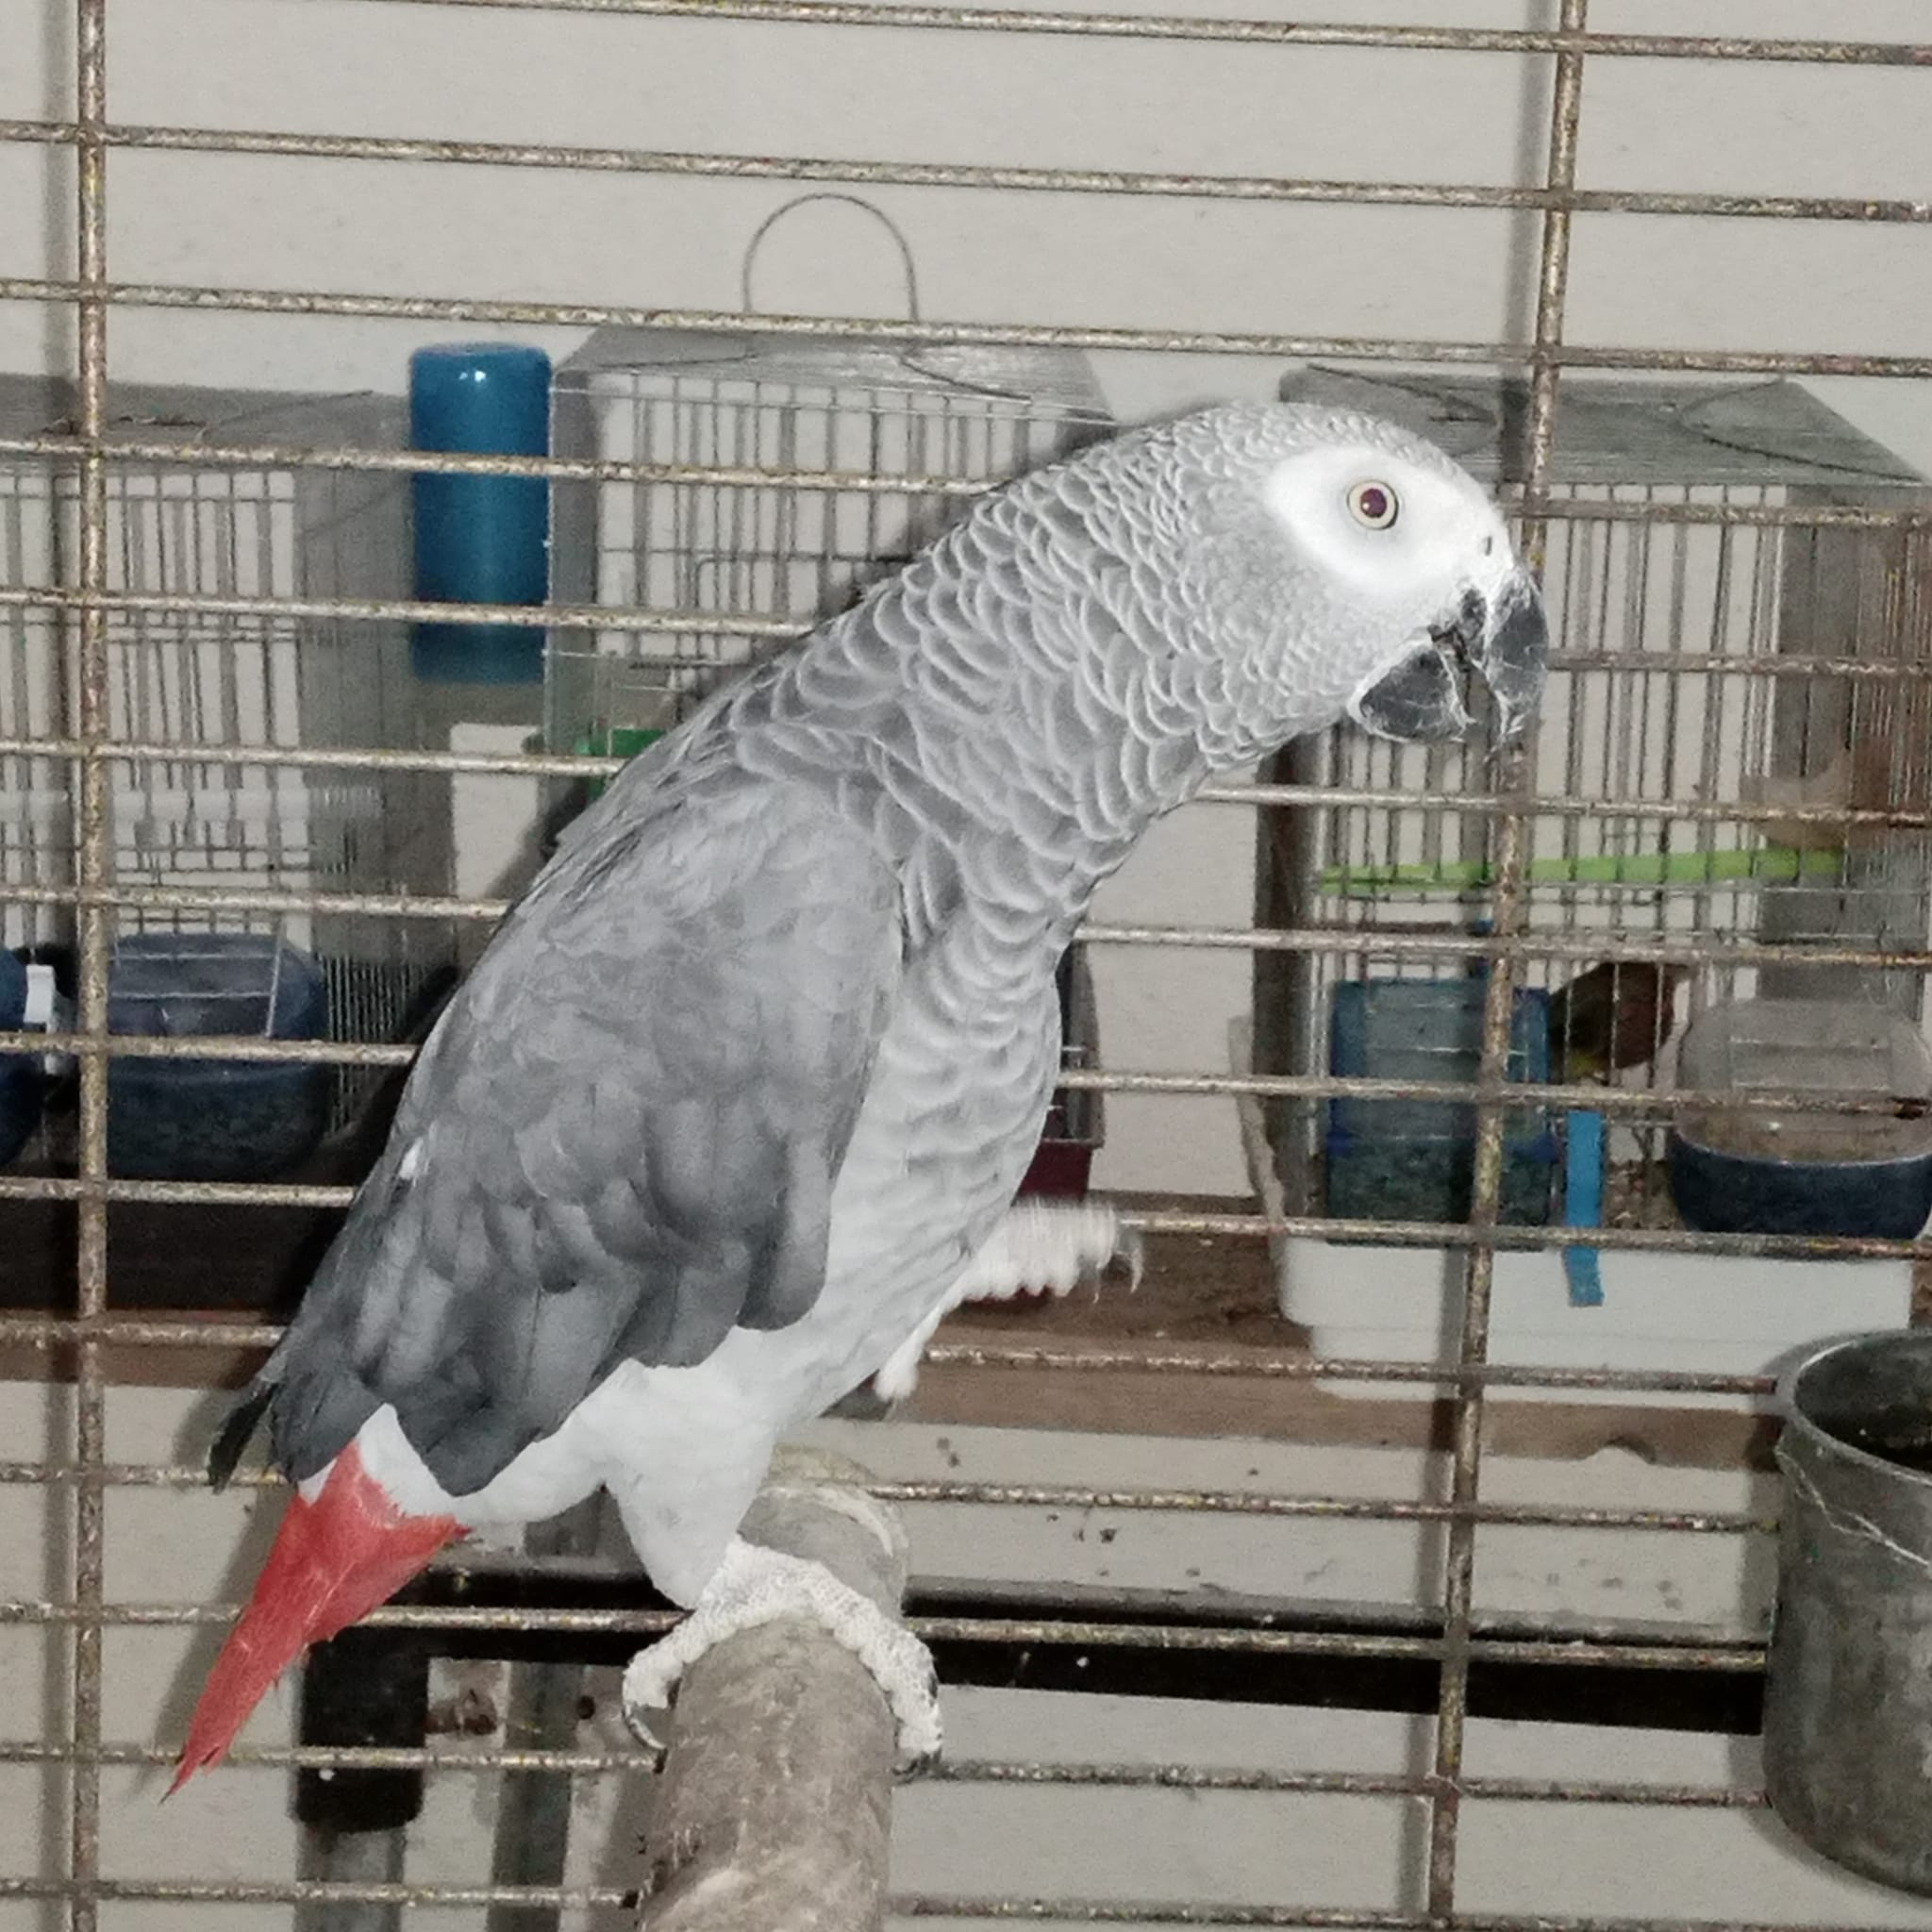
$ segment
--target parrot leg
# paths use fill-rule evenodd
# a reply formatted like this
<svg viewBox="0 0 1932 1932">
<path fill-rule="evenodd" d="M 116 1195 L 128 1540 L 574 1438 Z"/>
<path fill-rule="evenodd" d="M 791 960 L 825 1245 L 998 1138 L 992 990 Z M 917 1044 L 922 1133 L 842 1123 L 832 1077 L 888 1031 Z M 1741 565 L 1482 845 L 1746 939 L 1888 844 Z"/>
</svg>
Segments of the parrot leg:
<svg viewBox="0 0 1932 1932">
<path fill-rule="evenodd" d="M 1138 1288 L 1144 1273 L 1144 1246 L 1138 1230 L 1122 1224 L 1112 1207 L 1100 1201 L 1058 1202 L 1028 1198 L 1016 1202 L 941 1301 L 874 1376 L 874 1391 L 882 1402 L 897 1401 L 911 1393 L 925 1347 L 944 1316 L 963 1302 L 1009 1299 L 1027 1291 L 1062 1296 L 1081 1283 L 1096 1283 L 1111 1265 L 1120 1264 L 1128 1272 L 1130 1291 Z"/>
<path fill-rule="evenodd" d="M 938 1758 L 941 1738 L 936 1670 L 927 1648 L 867 1597 L 840 1581 L 824 1564 L 734 1539 L 690 1615 L 658 1642 L 633 1658 L 623 1678 L 622 1700 L 626 1721 L 644 1742 L 658 1743 L 648 1714 L 669 1707 L 676 1682 L 697 1658 L 726 1638 L 790 1616 L 817 1624 L 858 1657 L 878 1685 L 895 1719 L 901 1755 L 914 1770 Z"/>
</svg>

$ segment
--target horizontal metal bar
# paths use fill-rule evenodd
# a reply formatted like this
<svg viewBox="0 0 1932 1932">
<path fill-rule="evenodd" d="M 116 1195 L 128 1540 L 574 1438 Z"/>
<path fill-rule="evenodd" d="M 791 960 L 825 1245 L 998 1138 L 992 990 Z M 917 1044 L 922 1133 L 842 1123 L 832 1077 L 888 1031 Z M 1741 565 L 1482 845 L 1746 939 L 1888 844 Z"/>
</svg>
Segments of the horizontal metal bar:
<svg viewBox="0 0 1932 1932">
<path fill-rule="evenodd" d="M 1435 1914 L 1336 1907 L 1206 1903 L 1201 1901 L 1076 1898 L 1001 1897 L 922 1893 L 894 1896 L 888 1909 L 899 1917 L 974 1920 L 1008 1923 L 1248 1928 L 1305 1928 L 1305 1932 L 1795 1932 L 1790 1923 L 1670 1918 L 1592 1918 L 1553 1914 L 1516 1915 L 1472 1912 Z M 1885 1926 L 1807 1923 L 1801 1932 L 1889 1932 Z"/>
<path fill-rule="evenodd" d="M 40 585 L 0 587 L 0 608 L 100 610 L 158 615 L 257 618 L 291 623 L 307 618 L 351 622 L 491 624 L 535 629 L 611 629 L 789 641 L 808 634 L 811 625 L 751 613 L 677 612 L 600 606 L 442 603 L 415 599 L 232 596 L 202 592 L 91 591 L 73 586 Z"/>
<path fill-rule="evenodd" d="M 217 1206 L 333 1209 L 346 1208 L 354 1197 L 354 1189 L 342 1185 L 153 1180 L 97 1176 L 14 1174 L 0 1174 L 0 1199 L 63 1202 L 117 1201 L 169 1206 Z M 5 1321 L 0 1317 L 0 1339 L 5 1339 Z"/>
<path fill-rule="evenodd" d="M 1146 946 L 1277 953 L 1370 952 L 1390 959 L 1488 959 L 1575 960 L 1587 965 L 1652 962 L 1747 969 L 1779 965 L 1867 967 L 1921 973 L 1932 968 L 1932 951 L 1807 943 L 1735 941 L 1720 945 L 1666 938 L 1610 944 L 1605 936 L 1537 934 L 1507 936 L 1382 931 L 1351 944 L 1333 928 L 1281 928 L 1135 926 L 1091 923 L 1076 929 L 1075 937 L 1088 945 Z M 9 884 L 0 891 L 0 903 L 260 915 L 286 912 L 409 920 L 496 922 L 513 903 L 503 899 L 201 887 L 81 887 Z"/>
<path fill-rule="evenodd" d="M 444 603 L 414 599 L 273 597 L 136 591 L 92 591 L 71 586 L 46 584 L 0 588 L 0 607 L 189 617 L 243 617 L 288 623 L 318 618 L 344 622 L 497 624 L 533 629 L 595 629 L 790 641 L 811 634 L 812 625 L 753 612 L 678 610 L 626 606 Z M 1668 653 L 1641 650 L 1558 650 L 1548 655 L 1551 672 L 1618 671 L 1716 676 L 1839 678 L 1882 683 L 1917 683 L 1932 680 L 1932 658 Z"/>
<path fill-rule="evenodd" d="M 375 773 L 400 771 L 466 774 L 585 778 L 614 775 L 628 760 L 625 757 L 571 753 L 459 752 L 408 748 L 283 745 L 191 741 L 131 740 L 98 742 L 67 737 L 0 737 L 0 757 L 83 759 L 121 763 L 158 762 L 219 768 L 273 769 L 284 768 Z"/>
<path fill-rule="evenodd" d="M 168 442 L 115 440 L 101 452 L 109 465 L 161 465 L 199 469 L 240 468 L 254 470 L 308 469 L 376 473 L 526 476 L 558 481 L 780 489 L 861 494 L 976 496 L 999 486 L 990 480 L 927 473 L 879 474 L 742 465 L 652 462 L 381 448 L 236 444 L 205 441 L 197 438 Z M 0 438 L 0 455 L 73 462 L 88 452 L 83 441 L 71 435 Z M 1926 522 L 1927 511 L 1906 507 L 1877 512 L 1881 527 Z M 1836 525 L 1841 521 L 1829 507 L 1818 507 Z"/>
<path fill-rule="evenodd" d="M 1426 1796 L 1440 1786 L 1433 1775 L 1344 1772 L 1301 1772 L 1185 1764 L 1016 1762 L 942 1758 L 921 1775 L 934 1782 L 1108 1790 L 1173 1790 L 1194 1793 L 1244 1792 L 1374 1797 Z M 1746 1809 L 1765 1808 L 1769 1801 L 1763 1789 L 1716 1785 L 1635 1783 L 1626 1781 L 1545 1780 L 1474 1776 L 1457 1779 L 1455 1787 L 1466 1800 L 1517 1803 L 1569 1803 L 1641 1807 Z"/>
<path fill-rule="evenodd" d="M 75 1879 L 0 1876 L 0 1898 L 248 1905 L 366 1902 L 408 1907 L 475 1907 L 505 1903 L 574 1909 L 636 1907 L 635 1892 L 609 1887 L 486 1885 L 214 1880 L 152 1877 Z"/>
<path fill-rule="evenodd" d="M 1751 824 L 1812 824 L 1850 829 L 1922 830 L 1932 826 L 1932 810 L 1750 803 L 1745 801 L 1544 794 L 1524 798 L 1496 794 L 1444 795 L 1425 791 L 1385 787 L 1255 783 L 1204 787 L 1189 803 L 1245 808 L 1329 808 L 1418 810 L 1455 816 L 1492 816 L 1520 811 L 1529 816 Z M 0 737 L 0 757 L 170 763 L 220 768 L 288 768 L 375 773 L 395 771 L 490 775 L 582 778 L 612 775 L 629 762 L 626 758 L 579 753 L 448 751 L 411 748 L 282 745 L 179 740 L 84 741 L 76 737 Z M 1679 660 L 1667 655 L 1645 653 L 1646 668 L 1664 675 L 1681 669 Z"/>
<path fill-rule="evenodd" d="M 1253 1516 L 1277 1518 L 1432 1523 L 1461 1519 L 1502 1525 L 1725 1534 L 1774 1534 L 1776 1521 L 1740 1512 L 1694 1512 L 1479 1503 L 1469 1506 L 1405 1499 L 1285 1495 L 1205 1490 L 1107 1491 L 1078 1486 L 1031 1486 L 983 1482 L 891 1481 L 865 1486 L 879 1500 L 899 1504 Z M 0 1462 L 0 1485 L 69 1486 L 87 1480 L 108 1487 L 198 1490 L 207 1485 L 207 1472 L 192 1464 L 125 1463 L 93 1465 L 12 1460 Z M 280 1478 L 268 1471 L 250 1472 L 253 1487 L 280 1487 Z"/>
<path fill-rule="evenodd" d="M 1426 1774 L 1286 1771 L 1179 1763 L 1054 1762 L 941 1758 L 920 1773 L 923 1782 L 1086 1790 L 1163 1790 L 1195 1793 L 1257 1793 L 1378 1798 L 1426 1795 L 1437 1782 Z M 434 1776 L 529 1770 L 599 1775 L 649 1772 L 658 1754 L 642 1750 L 512 1749 L 479 1743 L 474 1747 L 289 1746 L 235 1745 L 223 1759 L 225 1767 L 422 1770 Z M 1457 1782 L 1462 1796 L 1476 1801 L 1726 1809 L 1762 1809 L 1769 1801 L 1760 1788 L 1708 1785 L 1474 1777 Z M 104 1765 L 165 1767 L 175 1763 L 177 1752 L 164 1745 L 108 1744 L 88 1755 L 64 1740 L 0 1741 L 0 1763 L 58 1764 L 88 1759 Z"/>
<path fill-rule="evenodd" d="M 878 1499 L 893 1503 L 1051 1507 L 1075 1511 L 1179 1512 L 1278 1518 L 1433 1523 L 1461 1520 L 1500 1525 L 1734 1534 L 1775 1533 L 1776 1521 L 1740 1512 L 1696 1512 L 1474 1502 L 1468 1505 L 1401 1499 L 1278 1495 L 1220 1491 L 1109 1491 L 1072 1486 L 903 1480 L 867 1485 Z"/>
<path fill-rule="evenodd" d="M 1157 1073 L 1068 1067 L 1057 1083 L 1066 1091 L 1135 1093 L 1155 1096 L 1234 1096 L 1469 1102 L 1503 1099 L 1514 1104 L 1586 1108 L 1632 1119 L 1666 1120 L 1690 1108 L 1786 1113 L 1801 1109 L 1814 1116 L 1894 1118 L 1901 1103 L 1895 1097 L 1775 1090 L 1626 1089 L 1586 1083 L 1413 1081 L 1329 1074 L 1243 1074 L 1210 1073 Z M 411 1065 L 420 1049 L 402 1043 L 266 1039 L 258 1035 L 156 1036 L 0 1029 L 0 1054 L 49 1054 L 79 1058 L 397 1067 Z M 1337 944 L 1336 952 L 1357 952 L 1361 946 Z"/>
<path fill-rule="evenodd" d="M 682 1612 L 641 1609 L 579 1609 L 521 1606 L 420 1606 L 391 1603 L 371 1611 L 358 1622 L 372 1627 L 456 1632 L 545 1631 L 568 1634 L 660 1635 L 682 1618 Z M 58 1600 L 0 1600 L 0 1625 L 67 1626 L 92 1624 L 113 1627 L 192 1627 L 232 1624 L 242 1609 L 237 1604 L 150 1603 L 108 1603 L 96 1608 Z"/>
<path fill-rule="evenodd" d="M 1932 222 L 1932 202 L 1902 198 L 1745 194 L 1658 191 L 1324 179 L 655 150 L 564 144 L 520 143 L 114 123 L 90 134 L 112 149 L 551 170 L 555 171 L 1124 196 L 1518 210 L 1567 209 L 1571 212 L 1901 224 Z M 75 145 L 82 136 L 76 123 L 0 118 L 0 143 Z"/>
<path fill-rule="evenodd" d="M 1782 1258 L 1855 1258 L 1923 1260 L 1932 1257 L 1932 1238 L 1895 1240 L 1861 1237 L 1719 1233 L 1675 1228 L 1526 1226 L 1307 1216 L 1141 1212 L 1122 1211 L 1122 1224 L 1153 1233 L 1224 1236 L 1244 1239 L 1295 1237 L 1381 1245 L 1534 1251 L 1573 1246 L 1664 1254 L 1702 1254 Z M 0 1200 L 120 1201 L 172 1205 L 342 1208 L 352 1202 L 355 1191 L 347 1186 L 130 1179 L 109 1177 L 0 1175 Z M 56 1333 L 54 1328 L 0 1318 L 0 1341 L 49 1342 L 93 1338 L 92 1328 Z"/>
<path fill-rule="evenodd" d="M 1762 1399 L 1775 1392 L 1774 1376 L 1656 1370 L 1605 1370 L 1549 1365 L 1490 1364 L 1465 1369 L 1441 1362 L 1312 1356 L 1286 1348 L 1253 1347 L 1230 1351 L 965 1343 L 941 1341 L 929 1346 L 924 1359 L 933 1365 L 1055 1372 L 1241 1376 L 1274 1380 L 1365 1380 L 1445 1388 L 1460 1385 L 1603 1391 L 1635 1394 L 1716 1393 Z M 103 1345 L 269 1348 L 281 1337 L 278 1325 L 111 1315 L 96 1323 L 59 1315 L 0 1315 L 0 1345 L 60 1347 L 89 1337 Z M 1211 1230 L 1201 1227 L 1203 1217 L 1139 1216 L 1140 1224 L 1182 1222 L 1182 1232 L 1228 1232 L 1227 1222 L 1239 1220 L 1242 1232 L 1264 1235 L 1274 1224 L 1258 1217 L 1221 1217 Z"/>
<path fill-rule="evenodd" d="M 301 1768 L 422 1770 L 433 1774 L 533 1770 L 598 1774 L 619 1774 L 655 1770 L 659 1756 L 654 1750 L 599 1751 L 500 1748 L 480 1744 L 459 1748 L 354 1746 L 254 1746 L 238 1744 L 225 1755 L 224 1765 Z M 178 1751 L 165 1745 L 106 1744 L 96 1753 L 84 1753 L 63 1740 L 26 1740 L 0 1742 L 0 1763 L 65 1763 L 87 1761 L 121 1766 L 170 1766 L 177 1760 Z"/>
<path fill-rule="evenodd" d="M 1095 1622 L 1074 1619 L 928 1615 L 908 1617 L 906 1625 L 924 1641 L 1163 1650 L 1210 1654 L 1439 1659 L 1445 1647 L 1441 1637 L 1151 1623 Z M 528 1607 L 428 1606 L 387 1604 L 359 1620 L 364 1627 L 458 1633 L 501 1631 L 657 1636 L 681 1620 L 683 1612 Z M 1753 1673 L 1763 1668 L 1763 1648 L 1748 1642 L 1717 1646 L 1478 1636 L 1470 1645 L 1473 1657 L 1498 1663 Z M 239 1604 L 108 1603 L 96 1607 L 52 1600 L 0 1601 L 0 1626 L 194 1627 L 231 1624 L 242 1612 Z"/>
<path fill-rule="evenodd" d="M 118 439 L 98 452 L 109 465 L 162 465 L 201 469 L 313 469 L 358 472 L 528 476 L 552 480 L 763 489 L 863 494 L 977 496 L 1001 486 L 996 481 L 935 473 L 877 473 L 693 462 L 655 462 L 375 448 L 210 442 L 196 437 L 193 441 L 146 441 Z M 1695 502 L 1556 498 L 1538 512 L 1546 521 L 1809 529 L 1916 530 L 1932 525 L 1932 504 L 1909 498 L 1907 485 L 1884 486 L 1899 502 L 1838 504 Z M 90 451 L 78 437 L 49 433 L 26 437 L 0 437 L 0 455 L 75 462 Z M 1521 493 L 1507 483 L 1496 492 L 1507 507 Z"/>
<path fill-rule="evenodd" d="M 419 1049 L 411 1045 L 387 1042 L 270 1039 L 260 1036 L 92 1034 L 0 1030 L 0 1056 L 25 1052 L 117 1059 L 209 1060 L 358 1066 L 403 1066 L 412 1062 Z"/>
<path fill-rule="evenodd" d="M 1284 22 L 1267 20 L 1085 13 L 1037 8 L 1002 9 L 924 5 L 865 4 L 865 0 L 403 0 L 403 4 L 444 5 L 647 16 L 688 16 L 781 23 L 1091 36 L 1106 38 L 1220 41 L 1294 46 L 1607 57 L 1892 67 L 1932 65 L 1932 47 L 1916 43 L 1789 38 L 1584 32 L 1398 25 Z"/>
<path fill-rule="evenodd" d="M 1900 1103 L 1892 1097 L 1840 1097 L 1824 1093 L 1792 1091 L 1676 1088 L 1626 1089 L 1586 1083 L 1409 1082 L 1328 1074 L 1167 1074 L 1067 1068 L 1058 1081 L 1065 1090 L 1174 1096 L 1250 1095 L 1261 1098 L 1425 1099 L 1457 1102 L 1494 1101 L 1588 1108 L 1626 1118 L 1666 1120 L 1685 1108 L 1721 1107 L 1737 1111 L 1806 1112 L 1815 1117 L 1896 1117 Z M 17 1039 L 30 1048 L 42 1036 L 0 1036 L 0 1052 Z"/>
<path fill-rule="evenodd" d="M 1455 1913 L 1440 1917 L 1401 1911 L 1131 1899 L 1018 1896 L 999 1897 L 918 1893 L 892 1896 L 886 1907 L 891 1916 L 1014 1923 L 1306 1928 L 1306 1932 L 1792 1932 L 1790 1924 L 1763 1922 Z M 497 1904 L 520 1904 L 577 1910 L 598 1907 L 636 1908 L 636 1893 L 608 1887 L 591 1887 L 218 1880 L 177 1878 L 53 1878 L 0 1877 L 0 1897 L 42 1900 L 258 1905 L 360 1902 L 411 1907 L 475 1907 Z M 1807 1924 L 1803 1932 L 1890 1932 L 1881 1925 Z"/>
<path fill-rule="evenodd" d="M 1170 1348 L 1155 1350 L 940 1341 L 929 1346 L 923 1359 L 926 1365 L 1081 1373 L 1174 1374 L 1178 1374 L 1281 1380 L 1367 1380 L 1424 1385 L 1604 1391 L 1636 1394 L 1718 1393 L 1762 1398 L 1775 1393 L 1774 1376 L 1658 1370 L 1613 1370 L 1489 1363 L 1464 1369 L 1451 1363 L 1313 1357 L 1284 1349 L 1257 1348 L 1221 1352 Z"/>
<path fill-rule="evenodd" d="M 208 1486 L 207 1469 L 195 1465 L 155 1463 L 58 1463 L 8 1460 L 0 1462 L 0 1485 L 66 1487 L 87 1482 L 108 1488 L 151 1488 L 196 1491 Z M 250 1468 L 234 1471 L 225 1487 L 271 1489 L 284 1487 L 284 1478 L 274 1470 Z"/>
<path fill-rule="evenodd" d="M 1561 368 L 1904 378 L 1932 377 L 1932 357 L 1818 351 L 1726 350 L 1574 344 L 1541 352 L 1511 342 L 1043 325 L 908 321 L 905 319 L 753 314 L 735 310 L 675 310 L 619 305 L 150 283 L 110 283 L 86 293 L 110 307 L 312 316 L 325 315 L 427 323 L 480 323 L 583 328 L 608 325 L 673 331 L 756 330 L 772 334 L 887 340 L 913 344 L 1042 347 L 1298 358 L 1458 363 L 1524 367 L 1540 358 Z M 83 298 L 80 285 L 69 279 L 0 276 L 0 298 L 68 306 Z"/>
<path fill-rule="evenodd" d="M 1457 959 L 1572 960 L 1588 965 L 1646 961 L 1724 967 L 1856 965 L 1924 972 L 1932 967 L 1932 951 L 1922 949 L 1881 950 L 1818 943 L 1738 941 L 1704 945 L 1691 939 L 1624 940 L 1610 944 L 1608 935 L 1533 933 L 1476 936 L 1444 931 L 1440 934 L 1366 929 L 1356 945 L 1341 944 L 1336 928 L 1232 928 L 1129 925 L 1093 922 L 1080 927 L 1076 936 L 1089 945 L 1173 946 L 1241 951 L 1297 953 L 1366 952 L 1390 959 Z"/>
</svg>

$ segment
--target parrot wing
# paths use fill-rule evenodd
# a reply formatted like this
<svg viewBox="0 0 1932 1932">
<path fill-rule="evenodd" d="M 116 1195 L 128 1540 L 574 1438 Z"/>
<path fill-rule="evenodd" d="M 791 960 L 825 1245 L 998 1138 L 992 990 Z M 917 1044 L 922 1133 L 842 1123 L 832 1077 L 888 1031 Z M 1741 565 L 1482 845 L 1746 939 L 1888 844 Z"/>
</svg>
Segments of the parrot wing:
<svg viewBox="0 0 1932 1932">
<path fill-rule="evenodd" d="M 471 1494 L 562 1420 L 620 1360 L 686 1365 L 708 1357 L 734 1327 L 780 1328 L 810 1309 L 824 1282 L 831 1195 L 905 962 L 896 877 L 865 830 L 805 790 L 686 768 L 665 785 L 618 787 L 511 916 L 439 1024 L 409 1083 L 387 1153 L 368 1180 L 260 1388 L 282 1464 L 298 1479 L 323 1467 L 383 1403 L 447 1492 Z"/>
</svg>

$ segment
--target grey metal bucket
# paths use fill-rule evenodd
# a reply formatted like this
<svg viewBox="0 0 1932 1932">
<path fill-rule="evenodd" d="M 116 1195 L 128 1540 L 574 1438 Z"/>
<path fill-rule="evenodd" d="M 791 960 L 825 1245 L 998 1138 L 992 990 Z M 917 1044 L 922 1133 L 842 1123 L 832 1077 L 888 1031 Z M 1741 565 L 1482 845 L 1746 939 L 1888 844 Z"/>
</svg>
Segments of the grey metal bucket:
<svg viewBox="0 0 1932 1932">
<path fill-rule="evenodd" d="M 1787 1376 L 1781 1391 L 1787 1422 L 1776 1451 L 1783 1475 L 1777 1608 L 1768 1663 L 1762 1745 L 1768 1793 L 1781 1820 L 1812 1847 L 1851 1871 L 1912 1892 L 1932 1895 L 1932 1332 L 1890 1332 L 1841 1342 L 1813 1355 Z"/>
</svg>

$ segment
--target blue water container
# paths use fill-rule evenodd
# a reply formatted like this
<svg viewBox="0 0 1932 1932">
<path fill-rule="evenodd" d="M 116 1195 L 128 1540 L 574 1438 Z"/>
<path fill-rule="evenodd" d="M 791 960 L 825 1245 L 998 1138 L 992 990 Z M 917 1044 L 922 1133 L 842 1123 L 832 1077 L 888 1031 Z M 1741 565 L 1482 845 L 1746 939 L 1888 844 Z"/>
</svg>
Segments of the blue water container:
<svg viewBox="0 0 1932 1932">
<path fill-rule="evenodd" d="M 1472 1199 L 1476 1110 L 1473 1101 L 1338 1098 L 1329 1103 L 1326 1142 L 1326 1203 L 1333 1217 L 1466 1223 Z M 1329 1068 L 1335 1075 L 1431 1083 L 1475 1082 L 1478 1074 L 1486 982 L 1476 979 L 1347 981 L 1333 989 Z M 1559 1140 L 1553 1109 L 1524 1105 L 1506 1112 L 1500 1217 L 1507 1224 L 1539 1225 L 1548 1223 Z M 1514 991 L 1506 1078 L 1544 1084 L 1549 1069 L 1547 994 L 1537 988 Z"/>
<path fill-rule="evenodd" d="M 263 1178 L 291 1167 L 315 1150 L 326 1127 L 331 1089 L 327 1065 L 202 1058 L 115 1058 L 108 1062 L 108 1164 L 113 1174 L 145 1178 L 239 1180 Z M 125 936 L 116 942 L 109 960 L 108 1029 L 111 1034 L 180 1038 L 246 1035 L 291 1041 L 322 1039 L 326 1031 L 326 993 L 322 974 L 308 955 L 269 934 L 158 932 Z"/>
<path fill-rule="evenodd" d="M 42 1104 L 44 1080 L 41 1057 L 29 1054 L 0 1055 L 0 1167 L 11 1161 L 20 1152 L 39 1121 Z M 28 984 L 26 969 L 13 954 L 0 949 L 0 1030 L 18 1031 L 25 1016 Z"/>
<path fill-rule="evenodd" d="M 412 478 L 415 597 L 439 602 L 541 605 L 548 595 L 549 486 L 546 478 L 423 474 Z M 427 451 L 530 456 L 549 454 L 550 358 L 541 350 L 511 344 L 489 343 L 424 348 L 410 358 L 409 394 L 411 445 Z M 542 676 L 544 631 L 538 627 L 498 624 L 428 623 L 412 626 L 412 665 L 418 676 L 440 683 L 539 684 Z"/>
</svg>

